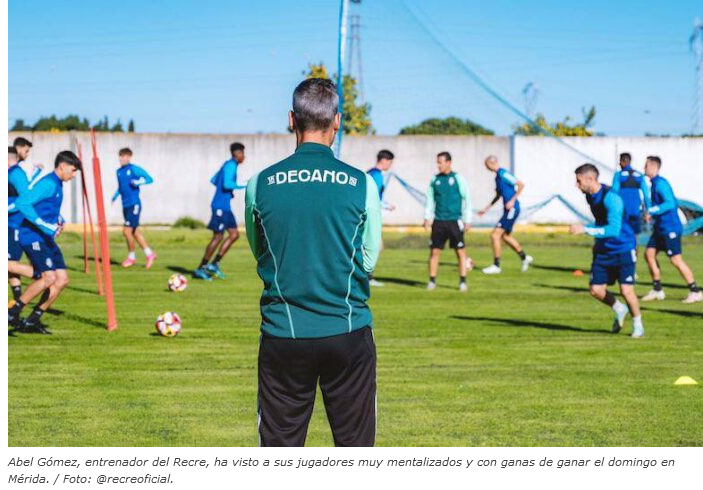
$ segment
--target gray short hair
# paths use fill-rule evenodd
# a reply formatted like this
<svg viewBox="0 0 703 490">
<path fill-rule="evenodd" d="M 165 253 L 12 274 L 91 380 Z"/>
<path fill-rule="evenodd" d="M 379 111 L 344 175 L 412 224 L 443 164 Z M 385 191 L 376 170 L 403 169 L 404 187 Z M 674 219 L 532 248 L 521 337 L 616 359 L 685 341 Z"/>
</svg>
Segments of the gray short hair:
<svg viewBox="0 0 703 490">
<path fill-rule="evenodd" d="M 293 94 L 293 111 L 297 128 L 301 131 L 327 130 L 331 126 L 338 111 L 339 101 L 336 85 L 330 79 L 316 78 L 309 78 L 300 83 L 296 88 Z"/>
</svg>

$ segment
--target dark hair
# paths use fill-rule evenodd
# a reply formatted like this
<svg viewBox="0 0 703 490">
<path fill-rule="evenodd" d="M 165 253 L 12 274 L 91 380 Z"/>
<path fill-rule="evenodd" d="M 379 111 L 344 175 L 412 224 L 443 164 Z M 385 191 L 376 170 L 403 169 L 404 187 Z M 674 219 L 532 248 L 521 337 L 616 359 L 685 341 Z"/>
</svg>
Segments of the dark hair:
<svg viewBox="0 0 703 490">
<path fill-rule="evenodd" d="M 58 153 L 55 159 L 55 168 L 59 166 L 61 163 L 65 163 L 74 167 L 78 170 L 82 170 L 82 165 L 80 159 L 71 151 L 65 151 Z"/>
<path fill-rule="evenodd" d="M 450 153 L 446 151 L 443 151 L 437 154 L 438 159 L 439 157 L 443 158 L 447 161 L 451 161 L 452 159 L 451 155 Z"/>
<path fill-rule="evenodd" d="M 630 153 L 624 152 L 626 153 L 621 153 L 619 157 L 620 161 L 628 164 L 631 163 L 632 158 Z"/>
<path fill-rule="evenodd" d="M 33 146 L 31 142 L 25 138 L 23 137 L 18 137 L 14 140 L 13 145 L 15 148 L 22 147 L 27 147 L 31 148 Z"/>
<path fill-rule="evenodd" d="M 377 161 L 379 161 L 383 159 L 392 160 L 394 159 L 394 154 L 390 151 L 386 149 L 383 149 L 378 152 L 377 157 Z"/>
<path fill-rule="evenodd" d="M 656 163 L 658 168 L 661 168 L 662 162 L 661 158 L 657 156 L 647 156 L 646 160 L 652 161 Z"/>
<path fill-rule="evenodd" d="M 230 145 L 230 152 L 232 155 L 237 151 L 242 151 L 246 148 L 245 147 L 242 143 L 236 142 L 235 142 Z"/>
<path fill-rule="evenodd" d="M 8 154 L 12 154 L 17 155 L 17 152 L 15 147 L 13 146 L 8 146 Z"/>
<path fill-rule="evenodd" d="M 336 85 L 330 79 L 316 78 L 309 78 L 300 83 L 293 92 L 293 111 L 297 128 L 301 132 L 307 131 L 326 130 L 330 128 L 338 111 L 339 101 Z"/>
<path fill-rule="evenodd" d="M 576 175 L 580 175 L 588 173 L 595 173 L 596 176 L 599 176 L 599 172 L 598 168 L 594 165 L 590 163 L 585 163 L 580 166 L 576 168 L 575 173 Z"/>
<path fill-rule="evenodd" d="M 133 154 L 132 150 L 130 148 L 126 147 L 119 149 L 119 156 L 127 155 L 132 156 Z"/>
</svg>

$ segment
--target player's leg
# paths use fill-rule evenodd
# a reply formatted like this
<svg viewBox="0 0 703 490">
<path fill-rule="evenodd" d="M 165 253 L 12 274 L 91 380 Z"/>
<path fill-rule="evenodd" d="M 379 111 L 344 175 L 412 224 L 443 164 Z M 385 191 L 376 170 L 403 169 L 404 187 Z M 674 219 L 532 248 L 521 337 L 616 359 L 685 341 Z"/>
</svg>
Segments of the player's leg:
<svg viewBox="0 0 703 490">
<path fill-rule="evenodd" d="M 43 270 L 39 278 L 33 281 L 25 290 L 20 297 L 8 310 L 8 325 L 16 327 L 20 325 L 20 316 L 24 307 L 38 296 L 44 291 L 50 288 L 54 283 L 56 279 L 55 271 L 51 270 Z"/>
<path fill-rule="evenodd" d="M 441 252 L 441 248 L 430 248 L 429 265 L 429 281 L 427 287 L 428 290 L 434 290 L 436 287 L 436 279 L 438 272 L 439 263 Z"/>
<path fill-rule="evenodd" d="M 62 268 L 55 269 L 55 279 L 52 285 L 45 291 L 40 301 L 36 304 L 31 313 L 25 320 L 22 325 L 23 332 L 34 332 L 46 334 L 52 334 L 41 323 L 41 319 L 43 315 L 57 299 L 69 283 L 69 278 L 66 269 Z"/>
<path fill-rule="evenodd" d="M 642 321 L 639 303 L 635 289 L 636 255 L 636 250 L 632 249 L 629 253 L 618 254 L 618 281 L 620 285 L 620 291 L 627 304 L 628 308 L 633 320 L 633 331 L 631 336 L 634 338 L 640 338 L 644 336 L 644 329 Z M 613 331 L 621 329 L 623 325 L 616 311 L 616 316 L 617 328 L 615 321 L 613 325 Z"/>
<path fill-rule="evenodd" d="M 220 245 L 224 238 L 224 234 L 221 232 L 214 231 L 211 240 L 207 245 L 199 266 L 193 273 L 194 277 L 205 280 L 212 280 L 206 269 L 210 259 Z"/>
<path fill-rule="evenodd" d="M 466 280 L 466 259 L 464 235 L 464 225 L 462 221 L 455 222 L 451 222 L 450 247 L 454 249 L 458 259 L 459 279 L 459 290 L 464 293 L 467 289 Z"/>
<path fill-rule="evenodd" d="M 502 236 L 502 240 L 512 249 L 517 253 L 522 263 L 521 268 L 521 272 L 526 272 L 529 268 L 533 261 L 533 257 L 526 254 L 519 243 L 512 235 L 512 233 L 506 230 Z"/>
<path fill-rule="evenodd" d="M 620 283 L 620 291 L 627 304 L 628 308 L 633 320 L 633 329 L 632 338 L 640 338 L 644 336 L 644 331 L 638 297 L 637 297 L 634 284 L 624 284 Z"/>
<path fill-rule="evenodd" d="M 141 232 L 140 228 L 134 228 L 134 238 L 139 245 L 142 249 L 146 257 L 146 268 L 150 269 L 154 262 L 156 258 L 156 254 L 149 246 L 146 240 Z"/>
<path fill-rule="evenodd" d="M 135 246 L 134 229 L 130 226 L 125 225 L 123 228 L 123 235 L 127 244 L 128 252 L 127 258 L 123 262 L 121 265 L 126 268 L 134 265 L 136 261 Z"/>
<path fill-rule="evenodd" d="M 622 329 L 628 311 L 628 307 L 622 303 L 606 289 L 608 285 L 612 285 L 619 276 L 620 268 L 615 262 L 616 257 L 607 257 L 595 255 L 591 268 L 590 293 L 594 298 L 608 306 L 614 311 L 615 317 L 612 326 L 612 332 L 617 333 Z"/>
<path fill-rule="evenodd" d="M 258 423 L 259 445 L 263 447 L 279 446 L 296 447 L 304 446 L 309 422 L 313 411 L 318 374 L 315 368 L 314 349 L 313 344 L 319 340 L 277 338 L 266 335 L 261 336 L 258 360 Z"/>
<path fill-rule="evenodd" d="M 17 301 L 21 294 L 21 276 L 32 278 L 34 272 L 32 266 L 19 262 L 23 254 L 22 248 L 19 242 L 19 231 L 8 227 L 8 281 L 13 294 L 13 300 Z"/>
<path fill-rule="evenodd" d="M 466 264 L 466 253 L 465 248 L 456 248 L 455 251 L 458 259 L 459 269 L 459 290 L 464 293 L 467 289 L 466 278 L 467 271 Z"/>
<path fill-rule="evenodd" d="M 501 242 L 505 231 L 499 223 L 492 231 L 490 236 L 492 247 L 494 260 L 492 265 L 487 267 L 481 271 L 485 274 L 497 274 L 501 273 L 501 267 L 500 263 L 501 259 Z"/>
<path fill-rule="evenodd" d="M 672 265 L 677 269 L 689 288 L 689 295 L 682 301 L 685 303 L 693 303 L 703 301 L 703 292 L 701 292 L 695 280 L 692 270 L 684 260 L 681 253 L 669 257 Z"/>
<path fill-rule="evenodd" d="M 642 299 L 642 301 L 652 301 L 665 299 L 665 294 L 662 287 L 661 280 L 661 270 L 657 258 L 657 248 L 653 243 L 653 236 L 644 252 L 645 259 L 652 279 L 653 287 Z"/>
<path fill-rule="evenodd" d="M 430 253 L 428 262 L 429 274 L 429 281 L 427 287 L 428 290 L 434 290 L 436 287 L 436 279 L 438 272 L 441 251 L 445 246 L 449 236 L 447 232 L 447 222 L 443 221 L 434 220 L 431 227 L 430 246 Z"/>
<path fill-rule="evenodd" d="M 231 247 L 239 238 L 239 233 L 236 227 L 227 229 L 227 235 L 222 242 L 217 253 L 215 255 L 211 263 L 206 267 L 206 271 L 211 275 L 213 275 L 221 279 L 225 279 L 225 275 L 219 267 L 219 263 Z"/>
<path fill-rule="evenodd" d="M 320 385 L 328 418 L 336 446 L 355 447 L 371 447 L 375 444 L 376 424 L 376 350 L 372 332 L 370 326 L 348 334 L 328 338 L 320 341 L 319 357 Z"/>
</svg>

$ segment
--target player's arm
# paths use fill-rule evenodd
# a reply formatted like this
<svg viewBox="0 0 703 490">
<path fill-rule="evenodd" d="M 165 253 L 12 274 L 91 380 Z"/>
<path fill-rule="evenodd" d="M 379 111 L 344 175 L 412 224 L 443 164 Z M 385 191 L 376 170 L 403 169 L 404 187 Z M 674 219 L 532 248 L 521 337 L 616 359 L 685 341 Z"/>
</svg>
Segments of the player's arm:
<svg viewBox="0 0 703 490">
<path fill-rule="evenodd" d="M 41 219 L 36 212 L 34 205 L 44 199 L 50 198 L 53 194 L 55 190 L 54 185 L 47 179 L 38 182 L 34 187 L 18 197 L 14 204 L 19 212 L 23 214 L 26 219 L 40 228 L 42 232 L 50 236 L 54 236 L 58 228 L 58 223 L 49 223 Z"/>
<path fill-rule="evenodd" d="M 14 171 L 9 173 L 8 178 L 8 183 L 12 185 L 16 190 L 19 196 L 22 195 L 28 191 L 29 183 L 24 172 Z M 18 211 L 15 203 L 11 204 L 8 208 L 9 215 Z"/>
<path fill-rule="evenodd" d="M 645 212 L 647 212 L 652 205 L 651 200 L 651 190 L 646 180 L 643 175 L 640 184 L 640 192 L 641 192 L 644 204 Z"/>
<path fill-rule="evenodd" d="M 462 175 L 456 173 L 457 182 L 460 194 L 462 198 L 462 220 L 465 226 L 465 229 L 468 230 L 472 222 L 472 215 L 471 196 L 466 181 Z"/>
<path fill-rule="evenodd" d="M 500 200 L 500 195 L 496 190 L 496 193 L 494 197 L 490 202 L 490 203 L 480 210 L 479 210 L 477 214 L 482 217 L 494 204 Z"/>
<path fill-rule="evenodd" d="M 256 192 L 258 176 L 256 175 L 249 179 L 245 194 L 245 216 L 246 234 L 249 246 L 255 258 L 258 258 L 260 249 L 259 238 L 259 231 L 256 222 Z"/>
<path fill-rule="evenodd" d="M 111 201 L 112 202 L 114 203 L 118 198 L 120 196 L 119 181 L 119 173 L 117 173 L 118 186 L 115 192 L 112 196 Z"/>
<path fill-rule="evenodd" d="M 622 227 L 622 221 L 624 209 L 624 205 L 622 200 L 616 193 L 611 192 L 606 195 L 604 202 L 607 213 L 607 225 L 603 226 L 585 226 L 583 231 L 587 234 L 596 238 L 611 238 L 616 237 L 620 234 Z"/>
<path fill-rule="evenodd" d="M 435 178 L 432 178 L 427 192 L 424 213 L 424 224 L 425 228 L 428 228 L 434 216 L 435 203 L 434 186 Z"/>
<path fill-rule="evenodd" d="M 362 236 L 363 258 L 363 267 L 366 272 L 371 272 L 373 271 L 379 256 L 381 244 L 382 229 L 381 218 L 381 205 L 376 185 L 373 178 L 366 173 L 366 203 L 365 207 L 366 217 Z"/>
<path fill-rule="evenodd" d="M 134 165 L 134 173 L 136 177 L 135 179 L 132 179 L 130 183 L 135 186 L 147 185 L 153 183 L 153 178 L 149 175 L 147 171 L 142 168 L 138 166 Z"/>
<path fill-rule="evenodd" d="M 232 191 L 238 189 L 243 189 L 247 188 L 247 185 L 239 185 L 236 180 L 237 176 L 235 166 L 237 164 L 231 163 L 226 165 L 225 164 L 223 179 L 223 188 L 228 191 Z"/>
<path fill-rule="evenodd" d="M 648 207 L 647 213 L 650 215 L 656 216 L 675 209 L 676 207 L 676 202 L 671 185 L 667 182 L 663 182 L 657 186 L 663 201 L 661 204 Z"/>
<path fill-rule="evenodd" d="M 613 191 L 617 192 L 619 193 L 621 185 L 620 178 L 620 172 L 616 171 L 615 173 L 614 171 L 614 175 L 611 187 Z"/>
</svg>

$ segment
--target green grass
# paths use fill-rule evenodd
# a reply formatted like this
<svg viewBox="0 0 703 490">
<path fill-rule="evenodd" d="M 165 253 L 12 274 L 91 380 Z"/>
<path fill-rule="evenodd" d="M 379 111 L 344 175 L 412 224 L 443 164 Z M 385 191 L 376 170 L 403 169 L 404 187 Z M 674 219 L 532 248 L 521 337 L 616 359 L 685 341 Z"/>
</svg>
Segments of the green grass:
<svg viewBox="0 0 703 490">
<path fill-rule="evenodd" d="M 378 355 L 378 445 L 635 446 L 703 445 L 703 386 L 673 386 L 677 377 L 688 374 L 703 384 L 703 305 L 681 305 L 686 290 L 670 265 L 663 266 L 668 301 L 644 306 L 645 340 L 629 339 L 630 321 L 621 335 L 608 334 L 612 313 L 587 295 L 587 276 L 572 277 L 573 268 L 589 269 L 590 253 L 587 240 L 551 235 L 518 236 L 536 260 L 536 268 L 522 275 L 515 254 L 505 252 L 503 275 L 488 277 L 476 271 L 469 274 L 469 294 L 457 293 L 453 252 L 444 252 L 437 291 L 426 292 L 426 237 L 389 235 L 376 274 L 387 286 L 373 291 L 372 299 Z M 256 445 L 256 360 L 258 344 L 258 299 L 262 287 L 246 244 L 239 242 L 222 263 L 228 280 L 205 283 L 192 280 L 182 295 L 166 291 L 169 274 L 190 269 L 199 262 L 207 231 L 178 230 L 146 233 L 160 257 L 151 272 L 139 265 L 131 270 L 112 269 L 120 328 L 111 334 L 104 331 L 105 304 L 95 293 L 94 276 L 82 274 L 81 243 L 75 234 L 61 238 L 73 283 L 55 305 L 60 314 L 46 316 L 55 336 L 22 335 L 9 338 L 9 445 L 14 446 L 207 446 Z M 154 317 L 166 310 L 178 311 L 185 325 L 181 336 L 170 339 L 154 336 Z M 319 398 L 308 435 L 308 445 L 331 445 L 331 436 Z M 473 233 L 469 239 L 469 253 L 479 268 L 491 262 L 487 235 Z M 685 257 L 703 279 L 703 240 L 691 238 L 685 241 Z M 124 249 L 118 235 L 112 236 L 114 260 L 122 260 Z M 644 264 L 639 265 L 639 277 L 648 278 Z M 644 283 L 637 289 L 642 295 L 648 288 Z"/>
</svg>

